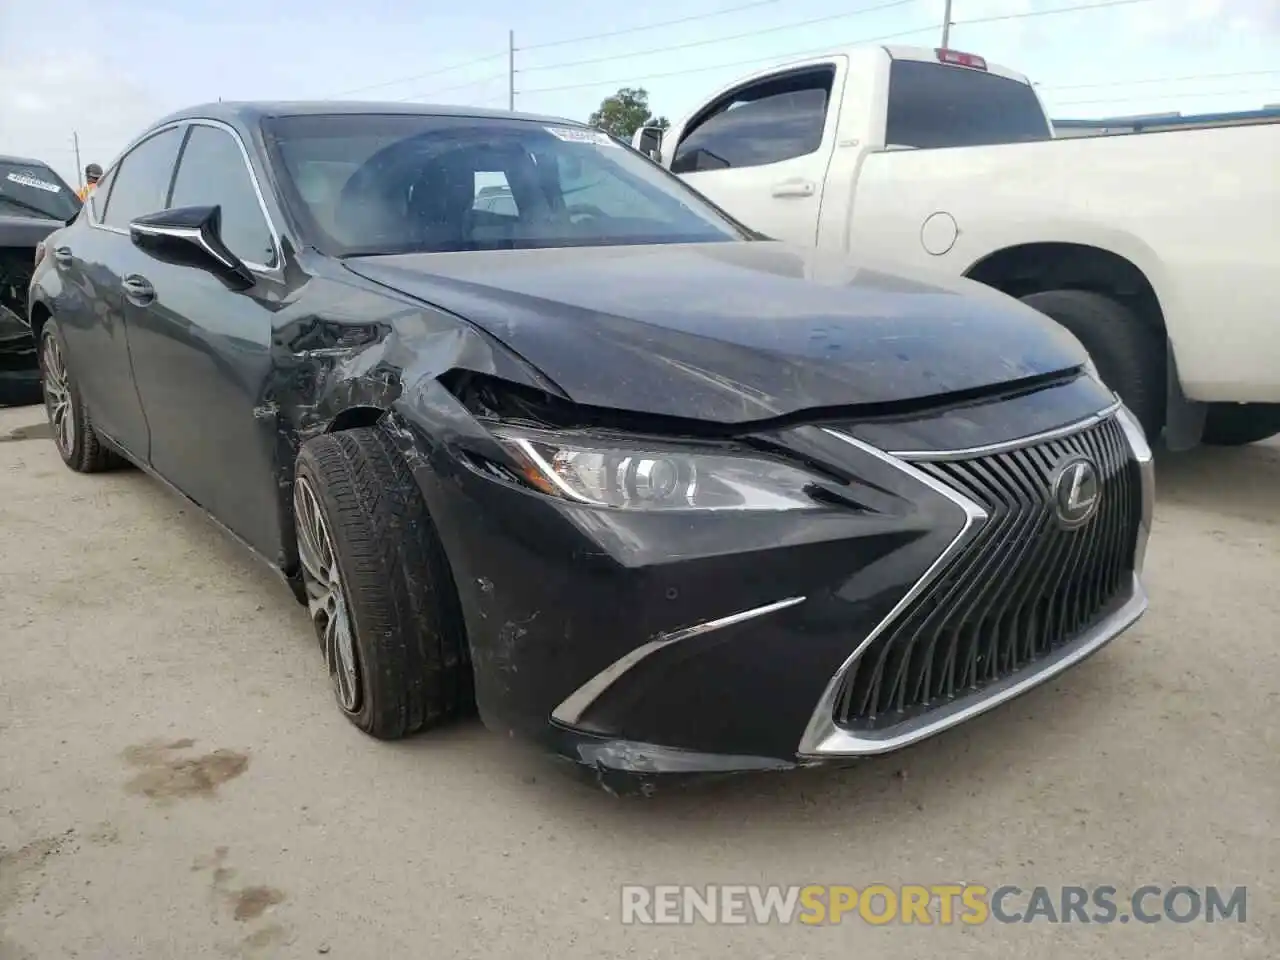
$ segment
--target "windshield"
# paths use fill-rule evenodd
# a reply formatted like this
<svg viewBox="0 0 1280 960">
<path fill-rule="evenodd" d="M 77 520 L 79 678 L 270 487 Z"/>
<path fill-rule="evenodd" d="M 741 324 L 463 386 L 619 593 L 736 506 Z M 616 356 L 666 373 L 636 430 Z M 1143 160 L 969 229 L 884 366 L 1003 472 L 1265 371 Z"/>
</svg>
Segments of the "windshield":
<svg viewBox="0 0 1280 960">
<path fill-rule="evenodd" d="M 730 220 L 655 164 L 601 132 L 580 127 L 511 119 L 366 114 L 283 117 L 264 123 L 274 163 L 283 169 L 286 198 L 315 247 L 335 256 L 523 248 L 730 241 L 746 238 Z"/>
<path fill-rule="evenodd" d="M 1052 136 L 1041 105 L 1030 84 L 971 68 L 910 60 L 895 60 L 891 66 L 888 111 L 886 125 L 886 146 L 893 147 L 940 148 L 1049 140 Z"/>
<path fill-rule="evenodd" d="M 75 193 L 52 169 L 43 164 L 0 160 L 0 214 L 31 216 L 66 221 L 80 211 L 80 202 Z"/>
</svg>

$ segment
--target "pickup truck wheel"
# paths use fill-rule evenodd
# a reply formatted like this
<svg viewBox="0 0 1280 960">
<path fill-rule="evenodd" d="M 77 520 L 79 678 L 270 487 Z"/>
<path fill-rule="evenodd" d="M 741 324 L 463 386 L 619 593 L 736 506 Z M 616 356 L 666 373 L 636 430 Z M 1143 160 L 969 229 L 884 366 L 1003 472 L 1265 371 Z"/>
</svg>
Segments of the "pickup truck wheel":
<svg viewBox="0 0 1280 960">
<path fill-rule="evenodd" d="M 1202 437 L 1203 444 L 1219 446 L 1235 446 L 1251 444 L 1280 434 L 1280 404 L 1243 404 L 1216 403 L 1209 405 Z"/>
<path fill-rule="evenodd" d="M 1118 395 L 1142 425 L 1149 440 L 1154 441 L 1164 427 L 1166 395 L 1166 345 L 1163 335 L 1142 322 L 1128 307 L 1102 294 L 1079 290 L 1050 290 L 1023 296 L 1022 302 L 1045 314 L 1073 333 L 1089 353 L 1104 383 Z"/>
<path fill-rule="evenodd" d="M 93 425 L 88 409 L 67 366 L 64 342 L 55 320 L 51 318 L 43 325 L 38 353 L 44 402 L 55 445 L 64 463 L 74 471 L 84 473 L 100 472 L 122 465 L 124 461 L 103 444 Z"/>
<path fill-rule="evenodd" d="M 450 566 L 419 489 L 405 460 L 384 432 L 376 427 L 351 429 L 315 438 L 304 445 L 297 460 L 293 504 L 301 570 L 308 608 L 325 655 L 339 707 L 356 727 L 380 739 L 399 739 L 452 718 L 470 707 L 473 691 L 465 628 Z"/>
</svg>

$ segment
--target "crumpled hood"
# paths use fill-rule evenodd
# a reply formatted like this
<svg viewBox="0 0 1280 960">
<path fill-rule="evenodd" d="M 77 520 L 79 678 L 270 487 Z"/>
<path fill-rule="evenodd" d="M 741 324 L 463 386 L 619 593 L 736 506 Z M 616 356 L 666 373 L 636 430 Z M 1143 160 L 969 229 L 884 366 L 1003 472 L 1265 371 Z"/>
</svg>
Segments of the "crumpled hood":
<svg viewBox="0 0 1280 960">
<path fill-rule="evenodd" d="M 404 255 L 347 259 L 346 267 L 363 277 L 449 311 L 486 330 L 556 383 L 576 402 L 599 407 L 728 423 L 765 419 L 808 409 L 899 402 L 977 389 L 1078 367 L 1086 356 L 1073 336 L 1031 308 L 976 283 L 939 278 L 924 282 L 849 263 L 845 258 L 771 242 L 727 242 L 690 245 L 655 245 Z"/>
</svg>

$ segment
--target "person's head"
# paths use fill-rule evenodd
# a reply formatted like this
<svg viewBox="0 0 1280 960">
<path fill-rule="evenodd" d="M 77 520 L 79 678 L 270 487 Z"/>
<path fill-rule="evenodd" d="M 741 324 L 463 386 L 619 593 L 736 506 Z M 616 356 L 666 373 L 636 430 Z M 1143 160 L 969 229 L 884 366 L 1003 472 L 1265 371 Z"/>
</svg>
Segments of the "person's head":
<svg viewBox="0 0 1280 960">
<path fill-rule="evenodd" d="M 91 163 L 85 167 L 85 178 L 88 184 L 94 184 L 100 180 L 103 172 L 101 166 L 95 163 Z"/>
</svg>

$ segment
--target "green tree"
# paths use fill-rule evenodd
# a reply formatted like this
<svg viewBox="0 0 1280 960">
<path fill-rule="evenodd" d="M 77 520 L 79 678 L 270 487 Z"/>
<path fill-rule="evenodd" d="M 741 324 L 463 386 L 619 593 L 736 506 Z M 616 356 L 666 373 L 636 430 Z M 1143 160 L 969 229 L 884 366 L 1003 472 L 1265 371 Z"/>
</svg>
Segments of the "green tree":
<svg viewBox="0 0 1280 960">
<path fill-rule="evenodd" d="M 604 99 L 598 110 L 592 113 L 588 120 L 590 125 L 606 131 L 623 140 L 629 140 L 637 130 L 644 126 L 655 126 L 665 130 L 669 125 L 668 118 L 655 116 L 650 113 L 647 91 L 643 88 L 633 88 L 623 87 L 615 94 Z"/>
</svg>

